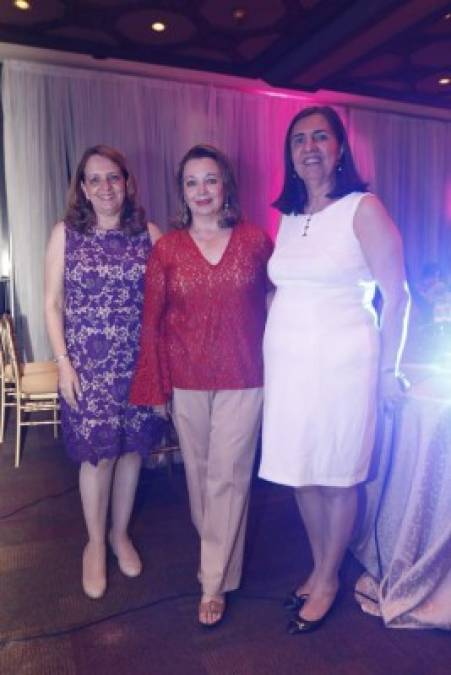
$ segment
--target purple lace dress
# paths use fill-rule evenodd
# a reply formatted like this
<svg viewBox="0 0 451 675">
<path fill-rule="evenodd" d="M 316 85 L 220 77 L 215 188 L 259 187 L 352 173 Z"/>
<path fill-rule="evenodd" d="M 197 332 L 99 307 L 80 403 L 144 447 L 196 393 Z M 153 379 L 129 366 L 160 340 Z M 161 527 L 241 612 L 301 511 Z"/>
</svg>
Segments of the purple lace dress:
<svg viewBox="0 0 451 675">
<path fill-rule="evenodd" d="M 67 450 L 71 458 L 78 462 L 88 461 L 95 465 L 100 459 L 117 457 L 124 453 L 136 451 L 144 455 L 161 440 L 165 422 L 148 407 L 135 406 L 128 403 L 129 390 L 139 343 L 144 286 L 144 273 L 151 244 L 148 232 L 130 236 L 119 230 L 96 230 L 91 234 L 83 235 L 66 226 L 65 271 L 65 338 L 70 359 L 79 377 L 82 391 L 77 410 L 70 408 L 61 397 L 61 411 L 63 435 Z"/>
</svg>

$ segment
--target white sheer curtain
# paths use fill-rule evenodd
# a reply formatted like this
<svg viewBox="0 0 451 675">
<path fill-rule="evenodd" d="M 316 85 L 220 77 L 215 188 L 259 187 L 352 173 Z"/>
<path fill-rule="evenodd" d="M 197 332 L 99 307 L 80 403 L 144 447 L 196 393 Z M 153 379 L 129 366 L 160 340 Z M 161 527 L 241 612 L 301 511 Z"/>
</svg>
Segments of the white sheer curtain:
<svg viewBox="0 0 451 675">
<path fill-rule="evenodd" d="M 12 271 L 16 293 L 16 306 L 20 339 L 28 356 L 40 356 L 47 352 L 47 340 L 43 317 L 43 264 L 46 241 L 55 215 L 62 214 L 67 186 L 67 167 L 64 126 L 61 121 L 59 110 L 64 100 L 64 95 L 60 88 L 52 89 L 51 77 L 44 75 L 38 85 L 32 73 L 23 68 L 13 72 L 5 63 L 3 71 L 3 85 L 2 98 L 4 117 L 5 171 L 9 225 L 12 233 Z M 34 355 L 31 342 L 36 351 Z"/>
<path fill-rule="evenodd" d="M 269 205 L 280 189 L 282 169 L 282 143 L 289 120 L 303 106 L 314 103 L 314 97 L 298 95 L 283 97 L 210 86 L 12 61 L 3 65 L 2 94 L 4 117 L 5 167 L 9 223 L 12 234 L 18 324 L 27 358 L 45 358 L 50 354 L 43 321 L 43 260 L 46 241 L 53 223 L 62 217 L 69 178 L 85 148 L 98 143 L 113 145 L 127 156 L 138 180 L 142 202 L 152 220 L 165 230 L 175 208 L 174 174 L 180 157 L 195 142 L 215 143 L 231 157 L 236 169 L 244 213 L 253 221 L 270 230 L 274 229 L 278 216 Z M 447 186 L 450 201 L 451 172 L 445 158 L 451 156 L 451 123 L 357 109 L 350 106 L 336 106 L 347 125 L 359 168 L 394 214 L 404 235 L 410 266 L 415 272 L 424 260 L 436 259 L 451 219 L 444 200 Z"/>
<path fill-rule="evenodd" d="M 447 238 L 451 225 L 451 123 L 438 120 L 421 119 L 389 113 L 383 114 L 369 111 L 351 110 L 349 120 L 356 147 L 362 152 L 361 159 L 371 158 L 371 171 L 363 172 L 370 180 L 372 189 L 382 197 L 387 207 L 400 228 L 404 241 L 407 263 L 411 277 L 416 277 L 422 264 L 427 261 L 438 261 L 451 272 L 451 257 Z"/>
</svg>

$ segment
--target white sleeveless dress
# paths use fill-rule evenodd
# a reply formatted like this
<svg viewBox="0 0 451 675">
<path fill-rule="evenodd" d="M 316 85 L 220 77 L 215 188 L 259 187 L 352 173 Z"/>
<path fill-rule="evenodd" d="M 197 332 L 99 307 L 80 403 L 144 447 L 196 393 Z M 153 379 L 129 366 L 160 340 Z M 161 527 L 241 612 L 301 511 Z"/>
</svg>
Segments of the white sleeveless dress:
<svg viewBox="0 0 451 675">
<path fill-rule="evenodd" d="M 312 216 L 307 236 L 302 236 L 307 217 L 303 215 L 283 216 L 274 252 L 269 262 L 269 275 L 277 289 L 269 313 L 264 339 L 265 387 L 262 458 L 259 474 L 262 478 L 281 484 L 297 487 L 312 485 L 345 487 L 359 483 L 367 477 L 374 439 L 377 404 L 379 333 L 372 305 L 375 284 L 353 229 L 354 214 L 365 193 L 350 193 Z"/>
</svg>

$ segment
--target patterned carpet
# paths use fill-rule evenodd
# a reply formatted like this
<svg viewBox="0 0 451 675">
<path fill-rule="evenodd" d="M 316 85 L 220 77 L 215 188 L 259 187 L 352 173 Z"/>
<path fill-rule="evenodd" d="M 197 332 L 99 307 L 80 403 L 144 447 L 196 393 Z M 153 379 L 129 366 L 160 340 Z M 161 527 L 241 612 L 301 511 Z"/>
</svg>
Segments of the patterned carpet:
<svg viewBox="0 0 451 675">
<path fill-rule="evenodd" d="M 227 616 L 221 626 L 211 631 L 200 628 L 195 620 L 199 589 L 196 581 L 197 555 L 196 535 L 190 523 L 183 470 L 178 464 L 170 477 L 164 466 L 151 471 L 143 469 L 131 531 L 144 560 L 144 572 L 138 579 L 123 578 L 113 557 L 109 561 L 109 588 L 103 600 L 91 601 L 83 595 L 80 585 L 80 557 L 85 537 L 77 488 L 77 472 L 47 428 L 29 430 L 21 467 L 14 470 L 12 428 L 10 423 L 9 436 L 0 449 L 0 675 L 432 675 L 449 675 L 451 659 L 450 634 L 438 632 L 387 630 L 379 620 L 363 614 L 353 599 L 352 587 L 361 570 L 350 555 L 346 560 L 343 573 L 344 594 L 322 629 L 308 636 L 290 637 L 285 631 L 287 616 L 281 605 L 282 598 L 309 569 L 309 553 L 290 491 L 255 480 L 253 487 L 243 587 L 229 596 Z"/>
</svg>

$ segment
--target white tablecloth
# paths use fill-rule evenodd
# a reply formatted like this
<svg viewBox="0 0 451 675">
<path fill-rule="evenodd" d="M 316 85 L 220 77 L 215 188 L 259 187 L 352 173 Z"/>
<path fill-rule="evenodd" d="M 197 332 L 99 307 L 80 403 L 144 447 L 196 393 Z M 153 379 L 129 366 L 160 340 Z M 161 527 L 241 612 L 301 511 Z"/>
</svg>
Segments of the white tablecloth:
<svg viewBox="0 0 451 675">
<path fill-rule="evenodd" d="M 451 629 L 451 374 L 431 375 L 426 373 L 424 379 L 414 384 L 404 403 L 392 419 L 385 417 L 375 448 L 375 478 L 363 488 L 357 534 L 351 550 L 367 571 L 356 583 L 356 598 L 364 611 L 381 616 L 385 624 L 390 627 Z"/>
</svg>

